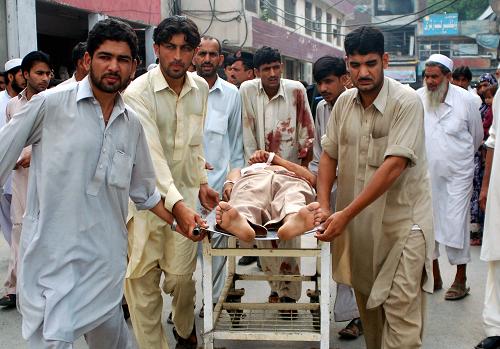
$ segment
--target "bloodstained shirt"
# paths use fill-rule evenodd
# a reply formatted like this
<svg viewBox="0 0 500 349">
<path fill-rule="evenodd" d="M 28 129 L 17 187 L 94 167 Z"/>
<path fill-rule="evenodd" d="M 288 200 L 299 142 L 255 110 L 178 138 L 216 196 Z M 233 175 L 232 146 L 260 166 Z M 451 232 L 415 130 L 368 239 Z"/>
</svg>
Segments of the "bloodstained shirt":
<svg viewBox="0 0 500 349">
<path fill-rule="evenodd" d="M 264 150 L 275 153 L 287 160 L 300 164 L 301 160 L 307 156 L 309 150 L 312 146 L 314 138 L 314 124 L 307 98 L 306 90 L 300 82 L 281 78 L 279 90 L 276 95 L 271 98 L 265 92 L 260 79 L 255 79 L 242 83 L 240 91 L 242 97 L 243 131 L 243 137 L 245 158 L 247 161 L 256 150 Z"/>
</svg>

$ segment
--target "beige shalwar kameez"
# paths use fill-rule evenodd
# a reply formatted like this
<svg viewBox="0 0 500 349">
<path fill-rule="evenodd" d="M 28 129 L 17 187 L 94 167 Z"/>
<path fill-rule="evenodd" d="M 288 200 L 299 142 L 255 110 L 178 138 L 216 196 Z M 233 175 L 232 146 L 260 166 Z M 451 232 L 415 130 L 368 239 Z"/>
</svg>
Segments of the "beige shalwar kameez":
<svg viewBox="0 0 500 349">
<path fill-rule="evenodd" d="M 266 94 L 260 79 L 244 81 L 240 88 L 242 99 L 243 134 L 244 150 L 246 161 L 257 150 L 264 150 L 275 153 L 287 160 L 299 164 L 305 158 L 312 147 L 314 136 L 314 124 L 307 98 L 306 90 L 300 82 L 281 78 L 279 90 L 276 95 L 271 98 Z M 260 259 L 264 272 L 271 274 L 300 274 L 300 258 L 286 257 L 278 260 L 272 257 L 261 257 Z M 288 283 L 280 282 L 270 282 L 272 291 L 278 292 L 279 297 L 286 296 L 298 300 L 301 294 L 301 282 Z M 278 242 L 278 248 L 300 248 L 300 237 L 290 240 Z M 272 242 L 267 241 L 258 241 L 257 246 L 263 248 L 273 248 Z"/>
<path fill-rule="evenodd" d="M 183 199 L 189 207 L 195 209 L 200 185 L 207 183 L 203 150 L 203 126 L 207 108 L 208 86 L 204 79 L 194 74 L 187 73 L 184 85 L 179 96 L 170 88 L 159 67 L 157 67 L 133 81 L 124 93 L 124 99 L 137 113 L 145 131 L 157 178 L 157 186 L 163 198 L 173 198 L 164 202 L 166 207 L 170 212 L 176 202 Z M 196 243 L 171 230 L 168 225 L 151 213 L 134 211 L 129 226 L 129 263 L 126 277 L 125 294 L 129 305 L 134 332 L 140 349 L 159 348 L 168 348 L 165 333 L 161 324 L 162 302 L 161 290 L 159 286 L 161 274 L 165 276 L 162 289 L 173 296 L 172 304 L 173 320 L 177 331 L 181 337 L 187 338 L 193 329 L 194 321 L 195 282 L 192 277 L 196 264 Z"/>
<path fill-rule="evenodd" d="M 408 158 L 408 167 L 385 193 L 353 219 L 343 234 L 335 240 L 333 251 L 333 278 L 338 282 L 352 285 L 355 291 L 362 320 L 368 349 L 389 348 L 421 348 L 421 336 L 423 325 L 423 302 L 421 285 L 426 292 L 432 292 L 432 254 L 434 243 L 432 224 L 432 209 L 424 143 L 422 103 L 414 90 L 386 77 L 381 90 L 371 106 L 363 109 L 357 89 L 348 90 L 341 95 L 334 106 L 326 134 L 322 140 L 323 149 L 330 157 L 338 161 L 338 183 L 336 207 L 337 211 L 344 209 L 362 192 L 386 157 L 391 156 Z M 414 312 L 412 321 L 405 321 L 409 311 Z"/>
</svg>

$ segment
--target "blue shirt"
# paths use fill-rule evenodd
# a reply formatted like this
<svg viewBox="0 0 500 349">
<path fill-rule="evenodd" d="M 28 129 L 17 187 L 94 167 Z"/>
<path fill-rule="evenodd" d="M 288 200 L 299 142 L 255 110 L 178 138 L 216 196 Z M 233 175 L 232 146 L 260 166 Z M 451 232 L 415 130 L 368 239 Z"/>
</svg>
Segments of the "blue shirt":
<svg viewBox="0 0 500 349">
<path fill-rule="evenodd" d="M 26 208 L 20 245 L 20 262 L 18 272 L 19 305 L 23 316 L 22 337 L 29 338 L 42 324 L 44 339 L 71 342 L 106 319 L 110 311 L 121 303 L 127 259 L 127 231 L 125 225 L 129 196 L 139 209 L 153 208 L 161 198 L 155 185 L 156 180 L 143 129 L 135 114 L 124 103 L 118 94 L 109 121 L 105 124 L 100 105 L 94 97 L 88 78 L 78 83 L 69 84 L 63 88 L 47 90 L 36 95 L 24 106 L 0 132 L 0 184 L 3 184 L 25 146 L 33 144 Z"/>
<path fill-rule="evenodd" d="M 213 166 L 213 170 L 208 171 L 208 185 L 221 194 L 224 182 L 229 169 L 244 167 L 244 160 L 242 130 L 241 99 L 237 88 L 233 85 L 218 77 L 215 83 L 209 91 L 207 113 L 204 130 L 204 150 L 206 161 Z"/>
</svg>

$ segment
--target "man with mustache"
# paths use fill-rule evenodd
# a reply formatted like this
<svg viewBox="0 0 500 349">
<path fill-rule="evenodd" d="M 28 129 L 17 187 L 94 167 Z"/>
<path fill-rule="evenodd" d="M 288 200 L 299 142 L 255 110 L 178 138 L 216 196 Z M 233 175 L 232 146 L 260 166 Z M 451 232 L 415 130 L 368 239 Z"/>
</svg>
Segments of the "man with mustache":
<svg viewBox="0 0 500 349">
<path fill-rule="evenodd" d="M 26 206 L 26 201 L 28 182 L 29 169 L 31 157 L 31 146 L 24 149 L 16 164 L 16 166 L 12 174 L 12 184 L 11 217 L 12 225 L 9 265 L 5 286 L 7 294 L 0 301 L 0 305 L 9 308 L 16 306 L 16 285 L 19 244 L 22 227 L 22 221 Z M 11 120 L 14 114 L 18 112 L 34 95 L 47 89 L 50 81 L 51 71 L 49 56 L 41 51 L 34 51 L 29 53 L 22 59 L 21 70 L 27 83 L 26 88 L 15 97 L 11 99 L 7 105 L 6 111 L 7 121 Z"/>
<path fill-rule="evenodd" d="M 21 71 L 21 64 L 22 60 L 19 58 L 9 60 L 5 64 L 5 71 L 4 76 L 7 82 L 5 90 L 0 92 L 0 130 L 6 123 L 6 106 L 10 99 L 16 96 L 24 89 L 26 82 Z M 12 225 L 10 215 L 11 198 L 12 194 L 11 190 L 10 177 L 9 178 L 4 185 L 4 193 L 0 197 L 0 227 L 6 240 L 10 246 L 11 240 L 11 233 Z"/>
<path fill-rule="evenodd" d="M 32 145 L 26 212 L 24 216 L 20 250 L 18 301 L 23 320 L 22 331 L 31 349 L 71 349 L 76 339 L 84 335 L 90 349 L 130 349 L 132 345 L 121 306 L 126 265 L 127 238 L 126 221 L 129 198 L 140 209 L 152 210 L 167 224 L 173 224 L 173 217 L 164 207 L 169 198 L 162 199 L 155 185 L 155 176 L 143 129 L 134 111 L 125 105 L 119 92 L 133 74 L 137 65 L 138 39 L 130 25 L 114 19 L 106 19 L 97 23 L 89 33 L 84 64 L 89 67 L 89 75 L 81 81 L 63 88 L 44 91 L 33 96 L 0 132 L 0 153 L 5 155 L 0 159 L 0 183 L 4 183 L 25 146 Z M 192 237 L 191 231 L 178 230 L 185 235 Z"/>
<path fill-rule="evenodd" d="M 231 75 L 232 83 L 236 85 L 239 88 L 244 81 L 251 80 L 255 78 L 254 69 L 252 59 L 253 61 L 253 54 L 245 52 L 240 52 L 239 56 L 235 56 L 234 61 L 231 66 Z"/>
<path fill-rule="evenodd" d="M 207 110 L 203 138 L 205 157 L 209 167 L 208 176 L 208 185 L 222 195 L 226 176 L 229 170 L 244 167 L 241 114 L 241 98 L 236 87 L 218 76 L 217 69 L 222 65 L 224 58 L 221 51 L 222 47 L 218 39 L 208 36 L 204 36 L 193 59 L 198 75 L 207 81 L 209 88 Z M 222 268 L 218 279 L 214 281 L 212 302 L 216 303 L 222 291 L 225 280 L 225 257 L 221 256 L 212 257 L 214 272 Z M 213 235 L 211 241 L 214 245 L 223 246 L 226 239 L 220 235 Z M 211 223 L 215 223 L 215 212 L 212 212 L 210 218 Z M 197 253 L 201 254 L 201 242 Z M 200 311 L 200 317 L 204 317 L 204 312 Z"/>
<path fill-rule="evenodd" d="M 384 36 L 379 29 L 363 26 L 349 33 L 344 40 L 347 65 L 355 88 L 347 90 L 339 96 L 332 110 L 326 133 L 322 139 L 323 152 L 320 158 L 318 180 L 318 201 L 325 210 L 329 210 L 332 185 L 337 178 L 337 194 L 334 213 L 324 223 L 324 231 L 315 235 L 321 241 L 334 241 L 332 253 L 334 280 L 340 283 L 352 285 L 363 324 L 365 341 L 368 349 L 421 348 L 425 303 L 423 291 L 432 292 L 431 268 L 431 247 L 433 243 L 430 187 L 427 177 L 427 163 L 425 157 L 422 104 L 416 92 L 394 80 L 384 76 L 384 70 L 388 65 L 389 56 L 384 50 Z"/>
<path fill-rule="evenodd" d="M 201 217 L 194 211 L 198 200 L 205 209 L 212 210 L 218 202 L 219 194 L 208 186 L 203 147 L 203 127 L 207 110 L 208 84 L 204 79 L 188 71 L 200 42 L 200 35 L 194 22 L 184 16 L 172 16 L 163 20 L 153 32 L 154 49 L 159 61 L 158 66 L 131 82 L 124 94 L 125 101 L 137 112 L 143 125 L 155 167 L 160 193 L 171 198 L 165 202 L 166 208 L 173 213 L 182 230 L 191 232 Z M 133 217 L 129 224 L 129 263 L 125 284 L 125 293 L 136 338 L 140 349 L 159 348 L 168 349 L 166 336 L 162 326 L 162 289 L 172 296 L 172 317 L 177 348 L 196 348 L 197 340 L 194 317 L 195 283 L 193 276 L 196 266 L 197 244 L 175 233 L 173 227 L 166 225 L 154 216 L 141 212 L 132 212 Z M 164 285 L 160 289 L 160 278 L 164 274 Z"/>
<path fill-rule="evenodd" d="M 470 260 L 470 219 L 469 212 L 473 186 L 474 164 L 474 155 L 483 140 L 483 127 L 477 103 L 473 96 L 467 91 L 450 83 L 453 64 L 452 59 L 440 54 L 432 54 L 426 62 L 424 79 L 425 85 L 417 91 L 424 105 L 425 135 L 427 153 L 432 190 L 432 195 L 435 236 L 436 241 L 435 246 L 433 268 L 435 291 L 443 288 L 438 261 L 440 244 L 445 246 L 449 262 L 453 265 L 457 265 L 457 271 L 454 282 L 445 295 L 445 300 L 457 300 L 465 297 L 469 292 L 466 282 L 466 265 Z"/>
<path fill-rule="evenodd" d="M 244 81 L 240 88 L 243 107 L 243 136 L 245 159 L 249 160 L 256 151 L 261 150 L 278 154 L 281 158 L 303 166 L 307 166 L 312 156 L 312 145 L 314 137 L 314 125 L 304 86 L 299 82 L 281 78 L 282 68 L 281 56 L 279 50 L 264 46 L 254 53 L 254 68 L 258 79 Z M 260 258 L 264 272 L 271 274 L 300 274 L 300 259 L 291 257 L 276 258 L 270 257 Z M 295 303 L 301 296 L 301 282 L 271 282 L 271 294 L 269 298 L 269 302 Z M 300 248 L 300 237 L 287 241 L 278 242 L 278 248 Z M 272 248 L 272 243 L 268 241 L 258 241 L 258 247 Z"/>
</svg>

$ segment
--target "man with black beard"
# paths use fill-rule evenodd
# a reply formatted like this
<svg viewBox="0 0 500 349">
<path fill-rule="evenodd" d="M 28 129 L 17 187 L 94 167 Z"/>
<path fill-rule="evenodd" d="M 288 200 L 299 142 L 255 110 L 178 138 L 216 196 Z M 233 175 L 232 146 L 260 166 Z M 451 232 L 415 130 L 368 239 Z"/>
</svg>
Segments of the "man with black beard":
<svg viewBox="0 0 500 349">
<path fill-rule="evenodd" d="M 124 102 L 119 92 L 134 72 L 137 64 L 138 38 L 129 25 L 114 19 L 107 19 L 97 23 L 89 33 L 85 65 L 90 67 L 89 76 L 81 82 L 35 94 L 0 132 L 0 183 L 4 183 L 25 146 L 32 145 L 32 152 L 26 211 L 24 217 L 20 251 L 18 303 L 23 319 L 22 334 L 31 349 L 71 349 L 76 339 L 84 335 L 90 349 L 128 349 L 132 347 L 121 306 L 126 265 L 127 235 L 125 223 L 129 197 L 139 209 L 149 209 L 170 225 L 174 217 L 164 208 L 164 201 L 155 185 L 155 175 L 144 132 L 136 115 Z"/>
<path fill-rule="evenodd" d="M 453 265 L 457 265 L 457 271 L 454 282 L 445 295 L 445 300 L 457 300 L 463 298 L 470 292 L 466 284 L 466 265 L 470 260 L 470 250 L 469 239 L 470 223 L 469 214 L 474 172 L 474 155 L 483 140 L 483 130 L 477 102 L 471 94 L 464 89 L 450 83 L 453 66 L 452 60 L 442 54 L 432 54 L 426 62 L 424 80 L 425 86 L 417 91 L 424 105 L 425 142 L 429 164 L 429 172 L 431 182 L 435 236 L 435 246 L 433 267 L 434 281 L 434 291 L 443 288 L 438 261 L 440 244 L 445 246 L 449 261 Z"/>
</svg>

